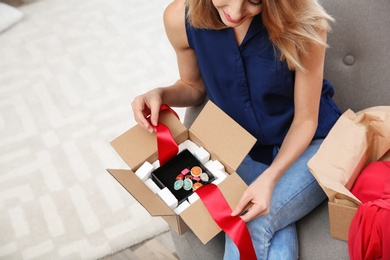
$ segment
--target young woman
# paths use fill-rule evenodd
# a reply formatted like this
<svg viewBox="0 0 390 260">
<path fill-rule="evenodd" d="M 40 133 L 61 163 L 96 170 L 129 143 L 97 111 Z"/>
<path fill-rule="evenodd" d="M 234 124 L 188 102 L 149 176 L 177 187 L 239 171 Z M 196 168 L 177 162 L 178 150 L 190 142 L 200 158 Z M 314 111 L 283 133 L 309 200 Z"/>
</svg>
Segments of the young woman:
<svg viewBox="0 0 390 260">
<path fill-rule="evenodd" d="M 315 0 L 176 0 L 167 7 L 164 16 L 166 32 L 177 56 L 180 79 L 171 86 L 157 88 L 135 98 L 132 104 L 135 120 L 151 133 L 157 123 L 160 104 L 165 103 L 174 107 L 198 105 L 207 97 L 234 119 L 257 139 L 257 143 L 236 171 L 249 186 L 231 215 L 239 215 L 248 204 L 253 204 L 248 212 L 241 216 L 249 228 L 258 259 L 298 259 L 297 237 L 294 223 L 313 209 L 325 199 L 325 195 L 307 168 L 307 162 L 313 155 L 341 113 L 332 100 L 333 88 L 323 77 L 323 70 L 326 45 L 326 35 L 330 28 L 328 21 L 333 20 Z M 195 247 L 195 240 L 188 241 L 191 234 L 186 236 L 188 245 L 182 240 L 176 243 L 181 259 L 205 258 L 202 251 L 205 247 Z M 239 251 L 227 236 L 224 251 L 224 259 L 239 259 Z"/>
</svg>

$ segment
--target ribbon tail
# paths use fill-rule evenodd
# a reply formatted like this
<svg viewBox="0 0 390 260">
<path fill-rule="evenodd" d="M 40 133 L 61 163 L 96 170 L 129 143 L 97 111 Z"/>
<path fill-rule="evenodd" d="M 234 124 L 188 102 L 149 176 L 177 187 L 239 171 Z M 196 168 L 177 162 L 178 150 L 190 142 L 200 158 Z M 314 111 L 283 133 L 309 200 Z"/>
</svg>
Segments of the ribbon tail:
<svg viewBox="0 0 390 260">
<path fill-rule="evenodd" d="M 230 215 L 232 211 L 230 207 L 225 198 L 217 186 L 213 184 L 208 184 L 196 190 L 196 192 L 199 196 L 209 212 L 212 217 L 219 226 L 234 242 L 238 248 L 240 253 L 240 259 L 245 260 L 253 260 L 257 259 L 250 234 L 245 222 L 241 218 L 237 216 L 234 217 Z"/>
</svg>

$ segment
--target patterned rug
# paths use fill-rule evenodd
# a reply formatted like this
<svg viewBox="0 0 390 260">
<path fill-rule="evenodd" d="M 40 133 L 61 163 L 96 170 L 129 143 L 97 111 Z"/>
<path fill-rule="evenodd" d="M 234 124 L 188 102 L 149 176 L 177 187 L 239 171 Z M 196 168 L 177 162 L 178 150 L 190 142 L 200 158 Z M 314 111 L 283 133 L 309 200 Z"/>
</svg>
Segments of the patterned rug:
<svg viewBox="0 0 390 260">
<path fill-rule="evenodd" d="M 0 247 L 0 259 L 97 259 L 131 246 L 167 230 L 167 225 L 161 218 L 153 218 L 106 172 L 105 168 L 128 168 L 110 146 L 109 142 L 135 124 L 131 110 L 130 101 L 137 95 L 157 86 L 172 84 L 178 76 L 174 53 L 165 35 L 162 20 L 163 10 L 170 1 L 120 0 L 41 0 L 19 7 L 25 16 L 20 22 L 0 35 Z M 177 110 L 182 119 L 184 110 Z"/>
</svg>

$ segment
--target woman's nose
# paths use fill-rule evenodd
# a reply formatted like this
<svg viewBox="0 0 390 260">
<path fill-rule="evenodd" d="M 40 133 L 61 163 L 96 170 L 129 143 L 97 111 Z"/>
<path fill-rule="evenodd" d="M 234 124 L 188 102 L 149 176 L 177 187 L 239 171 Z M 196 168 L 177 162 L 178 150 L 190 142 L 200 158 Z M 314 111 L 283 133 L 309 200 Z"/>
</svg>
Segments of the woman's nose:
<svg viewBox="0 0 390 260">
<path fill-rule="evenodd" d="M 233 0 L 231 1 L 230 10 L 230 17 L 234 20 L 240 20 L 238 19 L 242 18 L 242 13 L 244 2 L 246 0 Z"/>
</svg>

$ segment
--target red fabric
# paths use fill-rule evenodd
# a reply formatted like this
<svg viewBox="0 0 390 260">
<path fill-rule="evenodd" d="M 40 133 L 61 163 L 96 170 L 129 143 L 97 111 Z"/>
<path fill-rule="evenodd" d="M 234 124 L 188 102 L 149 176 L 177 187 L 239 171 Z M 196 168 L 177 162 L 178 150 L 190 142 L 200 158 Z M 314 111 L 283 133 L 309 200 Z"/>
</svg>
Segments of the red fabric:
<svg viewBox="0 0 390 260">
<path fill-rule="evenodd" d="M 155 128 L 156 133 L 157 137 L 158 155 L 159 157 L 160 165 L 164 164 L 172 158 L 178 153 L 178 146 L 173 137 L 168 127 L 163 124 L 159 122 Z M 167 110 L 171 112 L 179 119 L 179 117 L 175 111 L 165 104 L 162 104 L 160 108 L 160 112 L 163 111 Z"/>
<path fill-rule="evenodd" d="M 202 201 L 215 221 L 220 227 L 234 242 L 237 246 L 239 250 L 240 254 L 240 259 L 245 260 L 249 260 L 256 259 L 256 256 L 251 237 L 245 222 L 238 216 L 231 216 L 232 211 L 229 205 L 221 192 L 217 186 L 213 184 L 207 184 L 196 190 L 196 192 L 199 196 Z"/>
<path fill-rule="evenodd" d="M 363 169 L 356 181 L 351 191 L 362 203 L 358 208 L 357 212 L 350 225 L 348 243 L 349 252 L 351 260 L 362 260 L 377 259 L 390 260 L 390 162 L 385 161 L 381 162 L 373 162 Z"/>
</svg>

